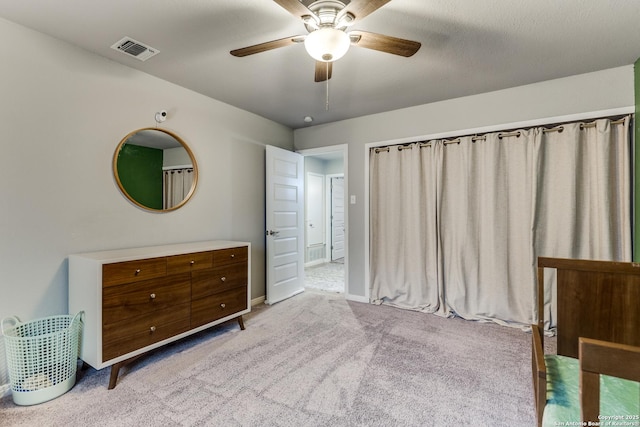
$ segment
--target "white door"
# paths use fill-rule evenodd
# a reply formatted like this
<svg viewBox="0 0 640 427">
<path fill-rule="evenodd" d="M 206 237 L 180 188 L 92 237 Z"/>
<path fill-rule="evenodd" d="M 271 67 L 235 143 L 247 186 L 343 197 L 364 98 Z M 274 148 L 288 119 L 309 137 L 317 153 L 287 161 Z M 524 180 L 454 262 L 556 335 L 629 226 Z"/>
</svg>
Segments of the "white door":
<svg viewBox="0 0 640 427">
<path fill-rule="evenodd" d="M 331 178 L 331 230 L 332 235 L 331 248 L 331 260 L 333 261 L 344 257 L 345 236 L 344 205 L 344 177 Z"/>
<path fill-rule="evenodd" d="M 271 146 L 266 146 L 266 266 L 267 270 L 266 279 L 266 303 L 271 304 L 278 302 L 304 291 L 304 184 L 304 169 L 303 156 L 286 150 Z"/>
</svg>

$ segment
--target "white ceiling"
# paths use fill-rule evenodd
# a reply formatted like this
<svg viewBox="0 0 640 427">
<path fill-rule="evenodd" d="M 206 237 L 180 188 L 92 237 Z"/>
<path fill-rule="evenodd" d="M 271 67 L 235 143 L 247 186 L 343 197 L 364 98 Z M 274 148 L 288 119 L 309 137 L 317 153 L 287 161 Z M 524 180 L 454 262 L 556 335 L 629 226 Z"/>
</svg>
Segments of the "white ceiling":
<svg viewBox="0 0 640 427">
<path fill-rule="evenodd" d="M 326 83 L 314 83 L 314 62 L 300 44 L 241 58 L 230 56 L 230 50 L 306 32 L 302 22 L 271 0 L 0 0 L 0 16 L 179 85 L 294 128 L 310 126 L 302 120 L 306 115 L 314 117 L 312 125 L 511 87 L 630 64 L 640 57 L 640 0 L 394 0 L 357 23 L 353 28 L 418 41 L 423 45 L 414 57 L 406 58 L 353 46 L 345 57 L 335 62 L 329 86 L 329 107 L 326 111 Z M 145 63 L 112 50 L 110 46 L 127 35 L 161 51 Z"/>
</svg>

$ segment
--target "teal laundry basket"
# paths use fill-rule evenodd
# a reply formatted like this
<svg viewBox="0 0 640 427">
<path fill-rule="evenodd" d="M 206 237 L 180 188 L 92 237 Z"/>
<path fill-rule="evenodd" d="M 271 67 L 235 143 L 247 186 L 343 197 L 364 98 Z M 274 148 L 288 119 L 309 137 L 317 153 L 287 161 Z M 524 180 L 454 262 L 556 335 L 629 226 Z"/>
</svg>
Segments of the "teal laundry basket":
<svg viewBox="0 0 640 427">
<path fill-rule="evenodd" d="M 79 343 L 81 332 L 83 311 L 74 316 L 64 315 L 46 317 L 23 323 L 16 317 L 4 318 L 0 325 L 4 336 L 7 362 L 13 400 L 16 405 L 32 405 L 44 402 L 60 396 L 72 388 L 76 381 Z"/>
</svg>

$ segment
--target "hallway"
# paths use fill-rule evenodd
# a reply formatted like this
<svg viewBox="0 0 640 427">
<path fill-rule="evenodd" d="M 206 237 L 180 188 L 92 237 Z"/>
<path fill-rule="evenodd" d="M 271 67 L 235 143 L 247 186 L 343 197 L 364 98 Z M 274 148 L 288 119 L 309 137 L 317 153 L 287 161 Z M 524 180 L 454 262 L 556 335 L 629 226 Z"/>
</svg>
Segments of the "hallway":
<svg viewBox="0 0 640 427">
<path fill-rule="evenodd" d="M 329 292 L 344 293 L 344 258 L 333 262 L 321 264 L 305 268 L 305 288 L 309 288 L 317 290 L 321 290 Z"/>
</svg>

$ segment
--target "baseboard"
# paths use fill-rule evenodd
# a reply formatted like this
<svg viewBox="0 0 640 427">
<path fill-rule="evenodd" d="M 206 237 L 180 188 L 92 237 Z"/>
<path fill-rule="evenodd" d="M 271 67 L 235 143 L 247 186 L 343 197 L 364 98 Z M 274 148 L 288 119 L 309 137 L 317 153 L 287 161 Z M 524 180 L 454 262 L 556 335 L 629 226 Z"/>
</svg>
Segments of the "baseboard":
<svg viewBox="0 0 640 427">
<path fill-rule="evenodd" d="M 351 301 L 366 303 L 368 303 L 370 302 L 368 298 L 363 296 L 355 295 L 347 293 L 345 296 L 345 299 Z"/>
<path fill-rule="evenodd" d="M 305 263 L 304 266 L 305 268 L 323 264 L 327 262 L 327 260 L 323 258 L 321 258 L 319 259 Z"/>
<path fill-rule="evenodd" d="M 345 294 L 345 299 L 348 300 L 358 302 L 368 303 L 370 302 L 368 298 L 361 296 L 350 294 Z M 265 303 L 266 298 L 264 297 L 266 296 L 261 296 L 251 300 L 251 306 L 254 307 L 261 304 Z"/>
</svg>

